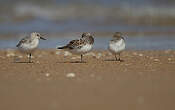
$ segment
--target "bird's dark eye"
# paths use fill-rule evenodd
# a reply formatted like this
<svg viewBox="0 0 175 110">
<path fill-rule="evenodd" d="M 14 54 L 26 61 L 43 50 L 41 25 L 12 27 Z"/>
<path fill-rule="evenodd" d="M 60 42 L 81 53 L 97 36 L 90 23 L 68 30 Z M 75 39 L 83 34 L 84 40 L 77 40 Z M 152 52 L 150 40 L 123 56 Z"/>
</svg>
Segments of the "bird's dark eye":
<svg viewBox="0 0 175 110">
<path fill-rule="evenodd" d="M 39 34 L 36 35 L 39 36 Z"/>
</svg>

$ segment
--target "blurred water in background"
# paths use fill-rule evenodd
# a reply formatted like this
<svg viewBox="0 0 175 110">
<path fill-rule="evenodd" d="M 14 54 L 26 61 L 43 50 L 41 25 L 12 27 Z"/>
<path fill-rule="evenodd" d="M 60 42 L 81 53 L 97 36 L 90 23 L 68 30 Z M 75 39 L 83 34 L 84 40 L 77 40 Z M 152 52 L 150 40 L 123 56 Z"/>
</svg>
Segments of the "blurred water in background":
<svg viewBox="0 0 175 110">
<path fill-rule="evenodd" d="M 68 40 L 73 39 L 79 35 L 74 33 L 88 32 L 97 33 L 96 47 L 94 48 L 101 49 L 106 45 L 106 41 L 110 39 L 111 35 L 116 31 L 121 31 L 126 33 L 129 37 L 127 38 L 128 40 L 129 49 L 175 49 L 175 44 L 173 43 L 175 40 L 175 1 L 173 0 L 0 0 L 0 48 L 13 48 L 19 39 L 19 34 L 24 33 L 29 33 L 34 31 L 46 33 L 50 36 L 47 36 L 49 40 L 45 44 L 41 44 L 41 47 L 46 48 L 54 48 L 54 46 L 58 45 L 65 40 L 64 44 Z M 73 38 L 71 36 L 73 35 Z"/>
</svg>

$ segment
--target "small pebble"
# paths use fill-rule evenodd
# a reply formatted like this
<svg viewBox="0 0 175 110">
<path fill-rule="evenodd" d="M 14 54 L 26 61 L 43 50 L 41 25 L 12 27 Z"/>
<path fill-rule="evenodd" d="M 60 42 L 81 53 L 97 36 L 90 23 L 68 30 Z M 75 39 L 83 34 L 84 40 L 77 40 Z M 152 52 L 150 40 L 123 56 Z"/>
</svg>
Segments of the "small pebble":
<svg viewBox="0 0 175 110">
<path fill-rule="evenodd" d="M 11 57 L 15 56 L 14 50 L 10 49 L 7 49 L 6 54 L 7 57 Z"/>
<path fill-rule="evenodd" d="M 50 73 L 46 73 L 45 76 L 48 77 L 50 76 Z"/>
<path fill-rule="evenodd" d="M 11 52 L 10 52 L 6 54 L 7 57 L 11 57 L 15 56 L 15 54 Z"/>
<path fill-rule="evenodd" d="M 154 59 L 154 61 L 159 62 L 157 61 L 161 61 L 158 59 Z"/>
<path fill-rule="evenodd" d="M 71 78 L 75 77 L 75 73 L 67 73 L 66 77 Z"/>
<path fill-rule="evenodd" d="M 61 51 L 56 51 L 56 55 L 60 55 L 61 53 Z"/>
<path fill-rule="evenodd" d="M 72 54 L 70 52 L 66 51 L 64 52 L 64 56 L 71 56 Z"/>
<path fill-rule="evenodd" d="M 40 64 L 40 62 L 38 61 L 35 62 L 38 64 Z"/>
<path fill-rule="evenodd" d="M 95 53 L 91 52 L 90 52 L 86 54 L 84 55 L 86 56 L 96 56 Z"/>
<path fill-rule="evenodd" d="M 170 61 L 173 59 L 169 58 L 167 59 Z"/>
<path fill-rule="evenodd" d="M 142 55 L 144 54 L 139 54 L 140 57 L 144 56 Z"/>
<path fill-rule="evenodd" d="M 17 57 L 19 58 L 23 58 L 23 56 L 21 55 L 19 56 Z"/>
</svg>

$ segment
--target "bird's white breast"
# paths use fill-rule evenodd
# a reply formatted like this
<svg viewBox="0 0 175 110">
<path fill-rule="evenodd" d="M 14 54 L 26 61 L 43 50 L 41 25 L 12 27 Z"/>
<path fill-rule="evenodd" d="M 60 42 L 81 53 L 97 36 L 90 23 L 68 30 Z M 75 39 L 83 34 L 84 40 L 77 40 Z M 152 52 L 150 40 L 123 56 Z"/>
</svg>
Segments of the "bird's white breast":
<svg viewBox="0 0 175 110">
<path fill-rule="evenodd" d="M 89 44 L 87 44 L 85 45 L 80 48 L 78 48 L 71 50 L 72 53 L 79 54 L 84 54 L 92 50 L 93 45 Z"/>
<path fill-rule="evenodd" d="M 19 46 L 20 50 L 21 50 L 25 52 L 30 52 L 37 48 L 37 47 L 39 43 L 39 39 L 35 39 L 33 40 L 29 43 L 30 42 L 21 44 L 20 48 Z"/>
<path fill-rule="evenodd" d="M 114 53 L 118 53 L 122 52 L 125 48 L 125 43 L 123 39 L 121 39 L 121 40 L 116 42 L 112 41 L 110 41 L 108 49 L 113 53 L 116 54 Z"/>
</svg>

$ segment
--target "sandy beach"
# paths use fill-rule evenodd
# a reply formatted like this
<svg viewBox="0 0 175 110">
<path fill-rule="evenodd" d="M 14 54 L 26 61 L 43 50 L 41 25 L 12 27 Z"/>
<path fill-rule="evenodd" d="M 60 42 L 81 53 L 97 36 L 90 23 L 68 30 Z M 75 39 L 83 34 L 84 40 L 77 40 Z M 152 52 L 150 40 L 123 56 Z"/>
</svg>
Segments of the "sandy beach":
<svg viewBox="0 0 175 110">
<path fill-rule="evenodd" d="M 14 50 L 1 50 L 0 53 L 0 107 L 1 110 L 71 110 L 114 110 L 118 109 L 123 110 L 174 110 L 175 108 L 174 104 L 175 100 L 175 89 L 174 85 L 175 81 L 175 50 L 149 51 L 126 51 L 122 53 L 122 57 L 123 62 L 112 61 L 115 57 L 106 51 L 94 51 L 84 56 L 84 60 L 87 63 L 76 63 L 80 57 L 63 51 L 57 51 L 53 49 L 45 49 L 43 50 L 37 50 L 33 56 L 33 63 L 24 63 L 28 60 L 26 56 Z"/>
</svg>

